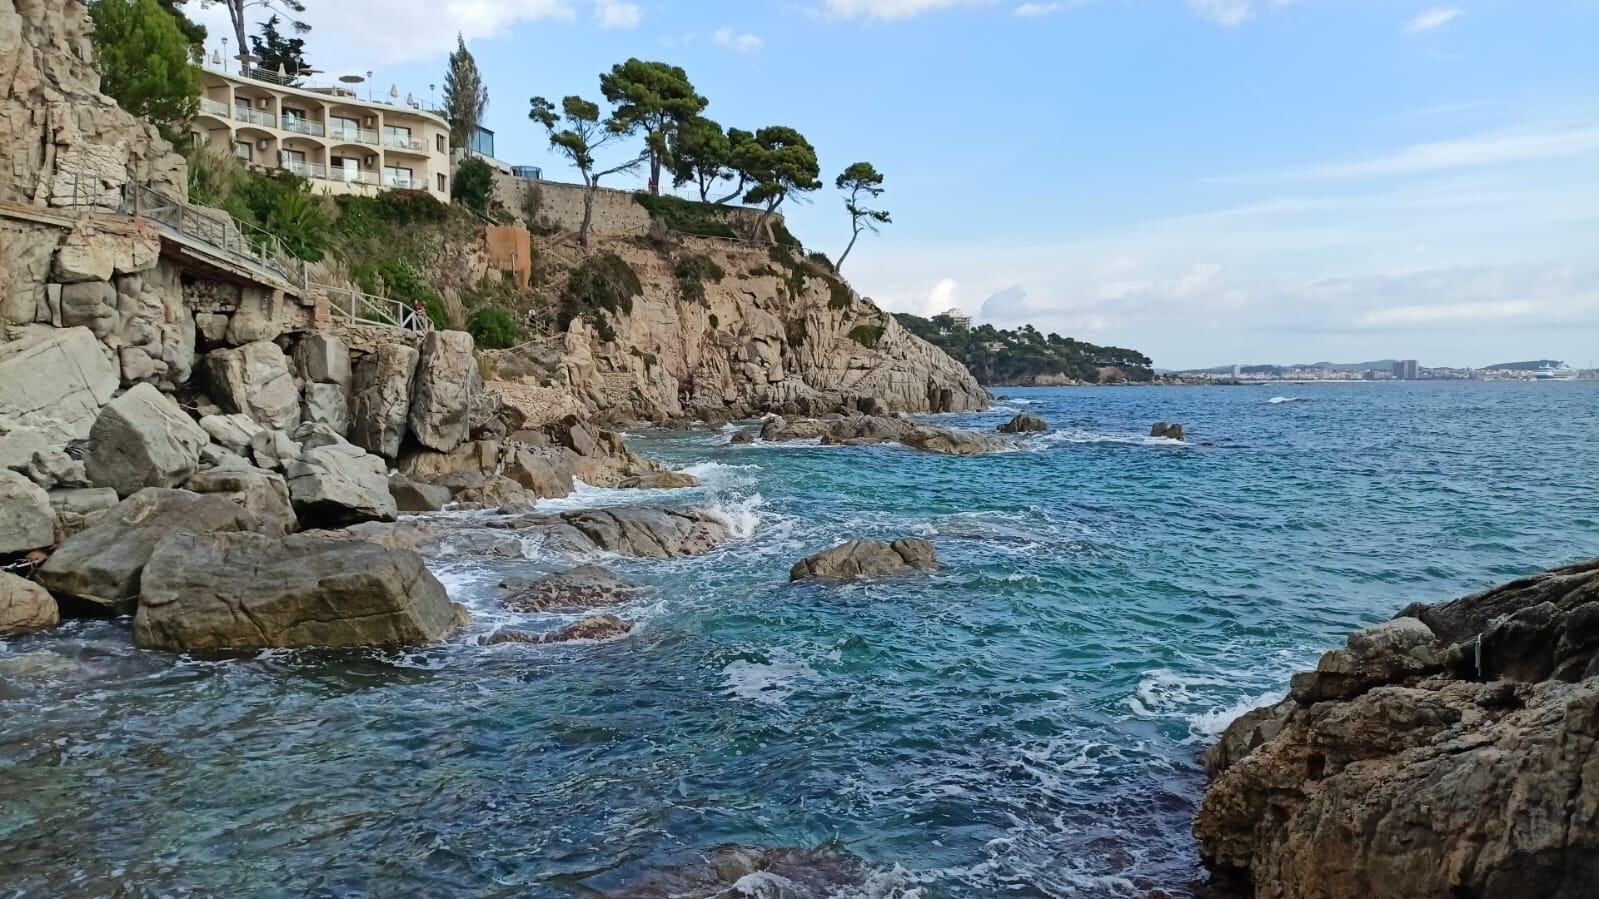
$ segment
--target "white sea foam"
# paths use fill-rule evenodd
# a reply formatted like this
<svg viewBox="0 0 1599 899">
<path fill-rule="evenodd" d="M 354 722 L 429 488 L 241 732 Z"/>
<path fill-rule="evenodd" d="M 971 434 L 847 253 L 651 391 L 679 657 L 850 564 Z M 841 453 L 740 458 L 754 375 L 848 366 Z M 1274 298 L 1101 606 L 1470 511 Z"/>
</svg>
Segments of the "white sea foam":
<svg viewBox="0 0 1599 899">
<path fill-rule="evenodd" d="M 1297 397 L 1275 396 L 1268 401 L 1273 405 L 1279 405 L 1307 401 L 1307 398 Z"/>
<path fill-rule="evenodd" d="M 714 498 L 705 507 L 708 512 L 720 518 L 728 524 L 731 536 L 737 539 L 748 539 L 753 536 L 767 518 L 768 514 L 765 509 L 766 501 L 759 492 Z"/>
<path fill-rule="evenodd" d="M 1026 439 L 1020 446 L 1026 450 L 1038 451 L 1043 449 L 1074 444 L 1114 444 L 1170 448 L 1189 448 L 1189 444 L 1163 437 L 1135 434 L 1094 432 L 1075 429 L 1058 429 Z"/>
<path fill-rule="evenodd" d="M 779 660 L 767 663 L 738 660 L 727 665 L 723 670 L 725 692 L 736 698 L 778 706 L 799 689 L 799 682 L 815 676 L 816 672 L 802 662 Z"/>
<path fill-rule="evenodd" d="M 1287 695 L 1281 691 L 1270 691 L 1256 696 L 1244 698 L 1229 706 L 1187 716 L 1190 729 L 1196 736 L 1213 737 L 1218 736 L 1234 721 L 1251 711 L 1273 705 L 1281 701 Z"/>
</svg>

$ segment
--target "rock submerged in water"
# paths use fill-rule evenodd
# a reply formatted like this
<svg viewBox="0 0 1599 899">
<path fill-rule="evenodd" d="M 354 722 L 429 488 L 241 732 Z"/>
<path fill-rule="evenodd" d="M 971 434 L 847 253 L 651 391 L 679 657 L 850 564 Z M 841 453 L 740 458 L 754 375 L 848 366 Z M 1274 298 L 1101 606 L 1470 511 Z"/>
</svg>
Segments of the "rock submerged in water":
<svg viewBox="0 0 1599 899">
<path fill-rule="evenodd" d="M 620 482 L 619 487 L 625 489 L 684 489 L 699 486 L 698 479 L 686 473 L 677 471 L 661 471 L 659 472 L 648 472 L 626 478 Z"/>
<path fill-rule="evenodd" d="M 1397 899 L 1466 896 L 1548 899 L 1596 895 L 1599 883 L 1599 560 L 1591 560 L 1442 604 L 1410 606 L 1389 622 L 1351 634 L 1345 648 L 1326 653 L 1314 671 L 1294 676 L 1289 700 L 1235 720 L 1205 759 L 1213 777 L 1193 826 L 1204 857 L 1217 871 L 1244 871 L 1258 897 L 1382 896 Z"/>
<path fill-rule="evenodd" d="M 904 538 L 889 543 L 868 539 L 851 540 L 809 557 L 795 564 L 790 571 L 790 581 L 813 580 L 836 582 L 846 582 L 862 579 L 894 576 L 916 571 L 929 571 L 938 569 L 936 550 L 928 541 L 915 538 Z"/>
<path fill-rule="evenodd" d="M 626 600 L 640 590 L 639 586 L 618 577 L 606 569 L 593 565 L 582 565 L 564 572 L 549 575 L 529 581 L 504 581 L 501 586 L 512 592 L 503 600 L 506 608 L 522 612 L 539 612 L 615 605 Z"/>
<path fill-rule="evenodd" d="M 1181 442 L 1185 440 L 1185 427 L 1179 423 L 1169 423 L 1162 421 L 1152 425 L 1149 433 L 1150 437 L 1167 439 Z"/>
<path fill-rule="evenodd" d="M 1006 448 L 1005 442 L 991 436 L 960 429 L 929 427 L 917 427 L 903 436 L 901 442 L 910 447 L 926 452 L 950 455 L 977 455 L 997 451 Z"/>
<path fill-rule="evenodd" d="M 996 430 L 1001 433 L 1043 433 L 1049 430 L 1047 422 L 1040 417 L 1026 413 L 1020 413 L 1007 422 L 998 426 Z"/>
<path fill-rule="evenodd" d="M 154 549 L 144 570 L 141 594 L 134 622 L 134 638 L 139 647 L 180 651 L 247 651 L 283 647 L 409 646 L 441 640 L 463 624 L 464 610 L 450 602 L 443 587 L 414 552 L 390 549 L 358 540 L 336 540 L 314 535 L 279 537 L 249 533 L 195 534 L 182 531 L 168 535 Z"/>
<path fill-rule="evenodd" d="M 496 632 L 484 641 L 486 645 L 497 645 L 509 643 L 540 644 L 564 643 L 581 640 L 588 641 L 602 641 L 625 635 L 631 631 L 632 626 L 617 616 L 610 614 L 601 614 L 586 617 L 577 622 L 549 633 L 537 633 L 514 630 L 507 630 Z"/>
<path fill-rule="evenodd" d="M 727 522 L 702 510 L 672 510 L 641 507 L 622 507 L 567 512 L 556 515 L 526 515 L 490 525 L 538 536 L 557 549 L 576 554 L 587 554 L 600 551 L 638 558 L 664 559 L 705 553 L 726 540 L 730 534 Z"/>
</svg>

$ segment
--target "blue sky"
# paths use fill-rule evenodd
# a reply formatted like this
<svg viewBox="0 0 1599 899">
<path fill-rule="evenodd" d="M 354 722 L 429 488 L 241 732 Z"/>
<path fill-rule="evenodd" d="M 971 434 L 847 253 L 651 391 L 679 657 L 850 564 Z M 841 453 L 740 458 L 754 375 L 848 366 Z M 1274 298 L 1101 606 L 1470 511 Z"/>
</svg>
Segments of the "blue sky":
<svg viewBox="0 0 1599 899">
<path fill-rule="evenodd" d="M 1599 0 L 992 0 L 797 0 L 791 3 L 552 0 L 311 0 L 311 60 L 333 72 L 376 70 L 376 83 L 421 95 L 439 80 L 456 32 L 464 32 L 485 74 L 500 159 L 543 166 L 548 178 L 572 177 L 525 114 L 530 95 L 598 97 L 598 73 L 631 55 L 684 65 L 723 125 L 792 124 L 817 144 L 829 188 L 788 211 L 792 228 L 809 246 L 837 256 L 849 233 L 832 177 L 852 161 L 869 160 L 885 173 L 894 224 L 858 246 L 845 271 L 857 288 L 889 309 L 933 313 L 954 305 L 1000 326 L 1021 324 L 1145 350 L 1162 366 L 1414 357 L 1426 364 L 1479 364 L 1538 357 L 1599 361 Z"/>
</svg>

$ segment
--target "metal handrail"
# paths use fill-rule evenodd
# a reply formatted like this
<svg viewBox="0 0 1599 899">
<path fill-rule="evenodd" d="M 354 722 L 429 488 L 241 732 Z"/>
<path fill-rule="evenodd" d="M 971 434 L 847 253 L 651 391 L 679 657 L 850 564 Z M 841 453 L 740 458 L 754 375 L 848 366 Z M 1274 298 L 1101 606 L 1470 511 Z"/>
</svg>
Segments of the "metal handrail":
<svg viewBox="0 0 1599 899">
<path fill-rule="evenodd" d="M 392 327 L 423 333 L 432 330 L 431 320 L 415 308 L 401 301 L 375 296 L 353 289 L 321 284 L 311 284 L 312 288 L 324 291 L 328 295 L 330 312 L 336 317 L 341 317 L 354 324 L 365 324 Z"/>
<path fill-rule="evenodd" d="M 336 140 L 341 140 L 376 145 L 380 142 L 378 133 L 373 130 L 357 127 L 353 128 L 335 123 L 327 126 L 327 137 Z"/>
<path fill-rule="evenodd" d="M 259 266 L 275 274 L 290 285 L 305 285 L 307 280 L 307 265 L 288 251 L 276 236 L 256 226 L 239 221 L 224 211 L 194 206 L 136 182 L 129 182 L 123 189 L 118 211 L 154 222 L 158 227 L 212 247 L 227 256 Z"/>
<path fill-rule="evenodd" d="M 235 109 L 234 117 L 240 121 L 272 128 L 277 128 L 278 118 L 274 113 L 261 112 L 248 106 L 238 105 Z"/>
<path fill-rule="evenodd" d="M 421 153 L 427 153 L 427 145 L 425 141 L 391 134 L 384 136 L 383 144 L 385 147 L 406 150 Z"/>
</svg>

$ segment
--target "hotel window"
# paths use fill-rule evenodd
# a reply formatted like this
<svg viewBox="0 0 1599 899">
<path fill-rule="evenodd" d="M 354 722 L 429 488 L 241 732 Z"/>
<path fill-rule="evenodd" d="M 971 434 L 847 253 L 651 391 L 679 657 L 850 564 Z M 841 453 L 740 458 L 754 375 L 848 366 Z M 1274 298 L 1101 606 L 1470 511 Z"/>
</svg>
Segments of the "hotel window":
<svg viewBox="0 0 1599 899">
<path fill-rule="evenodd" d="M 408 189 L 412 187 L 412 180 L 413 170 L 409 168 L 386 166 L 384 168 L 385 184 L 390 187 Z"/>
<path fill-rule="evenodd" d="M 246 140 L 241 140 L 233 142 L 233 155 L 238 159 L 245 162 L 249 162 L 253 161 L 253 146 L 251 142 Z"/>
<path fill-rule="evenodd" d="M 411 129 L 407 127 L 384 125 L 385 143 L 390 146 L 403 147 L 409 147 L 411 140 Z"/>
<path fill-rule="evenodd" d="M 437 174 L 437 188 L 440 193 L 447 192 L 447 183 L 446 176 L 443 173 Z"/>
<path fill-rule="evenodd" d="M 297 126 L 304 122 L 307 118 L 305 110 L 285 106 L 282 109 L 282 119 L 283 127 L 287 130 L 301 130 Z"/>
<path fill-rule="evenodd" d="M 348 140 L 357 140 L 360 124 L 357 119 L 339 116 L 332 118 L 329 130 L 329 136 L 337 139 Z"/>
<path fill-rule="evenodd" d="M 443 154 L 447 153 L 446 137 L 441 134 L 436 135 L 436 150 L 439 154 Z"/>
</svg>

